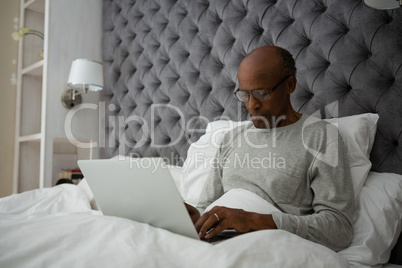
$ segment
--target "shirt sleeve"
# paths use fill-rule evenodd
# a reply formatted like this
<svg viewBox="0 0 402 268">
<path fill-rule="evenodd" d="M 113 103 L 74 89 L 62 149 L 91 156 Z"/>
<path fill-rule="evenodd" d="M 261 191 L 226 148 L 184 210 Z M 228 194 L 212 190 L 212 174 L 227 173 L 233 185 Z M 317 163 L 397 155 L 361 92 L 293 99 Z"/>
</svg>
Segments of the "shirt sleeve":
<svg viewBox="0 0 402 268">
<path fill-rule="evenodd" d="M 342 140 L 339 139 L 330 143 L 320 152 L 315 155 L 313 162 L 309 169 L 308 176 L 311 180 L 310 187 L 314 194 L 313 205 L 313 214 L 305 216 L 292 215 L 280 212 L 276 212 L 272 214 L 274 221 L 279 229 L 286 230 L 309 240 L 326 246 L 336 251 L 338 251 L 348 246 L 351 241 L 353 234 L 353 230 L 354 198 L 349 166 L 345 149 Z"/>
</svg>

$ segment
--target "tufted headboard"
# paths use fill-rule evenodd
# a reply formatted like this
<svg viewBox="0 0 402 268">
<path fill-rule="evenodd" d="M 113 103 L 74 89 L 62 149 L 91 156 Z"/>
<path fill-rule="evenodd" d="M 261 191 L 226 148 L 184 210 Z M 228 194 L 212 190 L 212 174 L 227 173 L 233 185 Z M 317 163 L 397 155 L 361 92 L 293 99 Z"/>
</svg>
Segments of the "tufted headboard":
<svg viewBox="0 0 402 268">
<path fill-rule="evenodd" d="M 275 45 L 283 47 L 290 51 L 296 60 L 298 84 L 291 102 L 299 112 L 310 114 L 316 113 L 325 118 L 338 117 L 369 112 L 380 114 L 378 129 L 371 157 L 373 171 L 402 173 L 402 8 L 388 11 L 375 10 L 364 5 L 361 0 L 124 0 L 104 0 L 103 17 L 103 55 L 105 86 L 103 93 L 106 113 L 104 119 L 105 130 L 103 157 L 109 157 L 119 154 L 140 156 L 160 156 L 169 159 L 171 163 L 182 164 L 190 144 L 202 135 L 208 122 L 222 118 L 242 121 L 248 116 L 244 106 L 239 103 L 232 94 L 236 84 L 237 68 L 243 57 L 255 48 L 265 45 Z"/>
<path fill-rule="evenodd" d="M 221 117 L 236 120 L 246 119 L 248 113 L 235 98 L 232 93 L 235 87 L 238 66 L 243 57 L 252 50 L 265 44 L 282 46 L 290 51 L 296 60 L 298 70 L 296 91 L 292 96 L 292 103 L 299 112 L 311 114 L 318 111 L 322 117 L 336 117 L 369 112 L 378 113 L 380 117 L 377 135 L 371 157 L 374 171 L 402 173 L 402 43 L 402 9 L 383 11 L 371 9 L 358 0 L 278 0 L 253 1 L 249 0 L 104 0 L 103 53 L 105 80 L 104 100 L 106 113 L 105 120 L 106 131 L 104 157 L 133 153 L 139 156 L 163 156 L 178 164 L 183 162 L 190 143 L 198 139 L 203 133 L 207 123 Z"/>
</svg>

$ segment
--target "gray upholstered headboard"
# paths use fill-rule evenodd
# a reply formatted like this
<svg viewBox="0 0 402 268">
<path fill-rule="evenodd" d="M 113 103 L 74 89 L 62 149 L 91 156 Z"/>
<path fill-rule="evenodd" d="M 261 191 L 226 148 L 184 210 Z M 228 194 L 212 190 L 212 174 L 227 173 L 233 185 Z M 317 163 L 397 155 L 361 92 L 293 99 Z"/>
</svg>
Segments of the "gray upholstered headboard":
<svg viewBox="0 0 402 268">
<path fill-rule="evenodd" d="M 299 112 L 311 114 L 317 112 L 323 117 L 336 117 L 369 112 L 378 113 L 380 117 L 374 146 L 371 156 L 374 171 L 402 173 L 402 9 L 387 11 L 373 10 L 358 0 L 144 0 L 104 0 L 103 51 L 105 86 L 103 98 L 106 103 L 106 146 L 103 157 L 110 157 L 117 154 L 164 157 L 177 164 L 184 162 L 189 144 L 199 138 L 208 122 L 221 117 L 236 120 L 247 119 L 247 112 L 237 101 L 232 93 L 236 83 L 237 68 L 242 58 L 253 49 L 263 45 L 278 45 L 290 51 L 296 60 L 298 70 L 296 91 L 292 96 L 292 103 Z"/>
</svg>

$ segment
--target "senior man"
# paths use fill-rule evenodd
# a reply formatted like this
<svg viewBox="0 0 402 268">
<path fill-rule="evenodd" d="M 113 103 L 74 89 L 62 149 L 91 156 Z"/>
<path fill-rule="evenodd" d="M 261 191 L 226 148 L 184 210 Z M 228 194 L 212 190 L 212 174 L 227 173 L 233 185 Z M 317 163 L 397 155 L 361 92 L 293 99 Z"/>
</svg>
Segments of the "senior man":
<svg viewBox="0 0 402 268">
<path fill-rule="evenodd" d="M 289 52 L 279 47 L 265 46 L 254 50 L 243 59 L 238 70 L 239 87 L 235 93 L 236 97 L 244 103 L 250 115 L 252 123 L 241 126 L 226 134 L 216 156 L 219 164 L 213 167 L 196 208 L 185 204 L 201 238 L 210 239 L 226 229 L 233 229 L 241 233 L 267 229 L 282 229 L 326 246 L 336 251 L 343 249 L 351 242 L 353 231 L 352 224 L 354 211 L 353 190 L 345 148 L 336 128 L 320 119 L 309 123 L 309 116 L 298 114 L 291 105 L 290 96 L 296 88 L 296 70 L 294 60 Z M 199 216 L 207 207 L 230 190 L 239 188 L 247 190 L 261 197 L 280 210 L 271 214 L 262 214 L 225 207 L 215 207 Z M 268 155 L 282 161 L 280 165 L 268 165 L 255 166 L 256 160 L 267 158 Z M 254 165 L 244 165 L 246 161 L 253 161 Z"/>
</svg>

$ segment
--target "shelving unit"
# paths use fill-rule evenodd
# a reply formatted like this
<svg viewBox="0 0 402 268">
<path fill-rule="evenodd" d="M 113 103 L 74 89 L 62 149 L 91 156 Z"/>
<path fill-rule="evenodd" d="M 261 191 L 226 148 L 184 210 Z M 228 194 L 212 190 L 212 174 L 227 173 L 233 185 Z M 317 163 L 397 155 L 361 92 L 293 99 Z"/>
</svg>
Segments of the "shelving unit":
<svg viewBox="0 0 402 268">
<path fill-rule="evenodd" d="M 26 28 L 36 30 L 44 33 L 44 40 L 35 35 L 27 35 L 20 39 L 19 47 L 17 86 L 16 137 L 14 165 L 14 181 L 13 192 L 16 193 L 34 189 L 53 186 L 56 181 L 55 175 L 68 165 L 75 169 L 77 159 L 98 158 L 98 148 L 83 149 L 75 147 L 67 138 L 64 123 L 69 111 L 62 107 L 60 100 L 62 92 L 65 90 L 71 62 L 77 58 L 86 58 L 101 61 L 101 39 L 102 1 L 96 0 L 21 0 L 20 25 Z M 89 112 L 78 112 L 74 117 L 74 121 L 71 127 L 75 139 L 85 142 L 98 139 L 98 111 Z M 99 98 L 97 94 L 86 94 L 82 102 L 98 104 Z"/>
<path fill-rule="evenodd" d="M 43 135 L 42 128 L 45 128 L 45 123 L 41 120 L 44 110 L 42 104 L 45 98 L 45 92 L 43 80 L 43 69 L 45 62 L 40 57 L 40 53 L 44 46 L 44 40 L 36 36 L 28 35 L 20 39 L 19 46 L 17 92 L 16 140 L 14 164 L 14 181 L 13 192 L 20 192 L 43 187 L 43 161 L 41 161 L 41 156 L 44 148 L 43 143 Z M 36 30 L 41 32 L 45 32 L 45 0 L 33 0 L 27 1 L 21 0 L 20 24 L 27 28 Z"/>
</svg>

